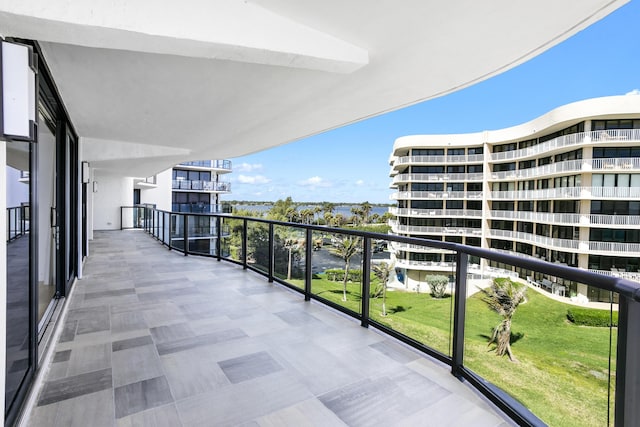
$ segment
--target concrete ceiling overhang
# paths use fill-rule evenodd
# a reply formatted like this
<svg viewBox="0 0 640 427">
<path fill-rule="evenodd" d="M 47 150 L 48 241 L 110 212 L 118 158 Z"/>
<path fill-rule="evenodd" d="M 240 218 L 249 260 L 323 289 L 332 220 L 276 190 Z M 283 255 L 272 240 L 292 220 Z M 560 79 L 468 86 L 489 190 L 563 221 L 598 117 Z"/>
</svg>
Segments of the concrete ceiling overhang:
<svg viewBox="0 0 640 427">
<path fill-rule="evenodd" d="M 74 125 L 83 142 L 83 157 L 95 166 L 113 169 L 128 175 L 147 176 L 185 160 L 236 157 L 283 144 L 464 88 L 518 65 L 567 38 L 625 4 L 627 0 L 583 0 L 579 2 L 495 0 L 487 3 L 470 0 L 435 1 L 431 0 L 348 0 L 211 0 L 155 1 L 97 0 L 89 2 L 77 0 L 0 0 L 0 32 L 4 35 L 38 40 Z"/>
</svg>

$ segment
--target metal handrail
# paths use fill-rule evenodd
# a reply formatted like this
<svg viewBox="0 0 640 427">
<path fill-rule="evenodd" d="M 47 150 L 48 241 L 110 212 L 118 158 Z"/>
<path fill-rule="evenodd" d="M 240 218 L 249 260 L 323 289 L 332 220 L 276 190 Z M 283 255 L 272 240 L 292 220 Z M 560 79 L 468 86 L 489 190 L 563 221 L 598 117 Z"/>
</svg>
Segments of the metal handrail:
<svg viewBox="0 0 640 427">
<path fill-rule="evenodd" d="M 493 250 L 454 243 L 346 229 L 218 214 L 183 214 L 147 208 L 146 217 L 154 219 L 145 223 L 145 230 L 171 249 L 178 249 L 186 255 L 193 254 L 188 247 L 178 248 L 171 245 L 171 237 L 165 235 L 167 219 L 183 217 L 182 222 L 186 224 L 190 216 L 207 216 L 215 219 L 218 229 L 224 220 L 238 220 L 242 222 L 242 261 L 234 261 L 221 255 L 218 243 L 216 259 L 241 263 L 244 269 L 248 268 L 266 276 L 269 281 L 276 281 L 304 294 L 306 300 L 315 299 L 360 320 L 363 326 L 373 325 L 391 335 L 450 365 L 453 375 L 465 379 L 520 425 L 542 425 L 542 421 L 513 398 L 466 367 L 464 363 L 464 346 L 466 298 L 456 298 L 453 314 L 452 356 L 445 355 L 369 318 L 369 298 L 362 298 L 362 314 L 356 313 L 311 293 L 311 268 L 306 269 L 304 289 L 298 288 L 274 277 L 273 261 L 263 271 L 247 264 L 247 232 L 249 223 L 262 224 L 268 228 L 270 259 L 273 260 L 274 227 L 293 227 L 306 233 L 306 250 L 309 255 L 312 231 L 362 237 L 364 248 L 371 248 L 371 240 L 382 240 L 409 245 L 417 245 L 454 252 L 456 256 L 456 262 L 449 265 L 456 268 L 455 281 L 455 295 L 467 295 L 467 265 L 470 257 L 477 257 L 584 284 L 619 294 L 619 307 L 616 367 L 615 422 L 617 426 L 636 425 L 640 422 L 640 414 L 635 404 L 640 398 L 640 342 L 637 338 L 640 334 L 640 283 L 620 277 L 598 274 L 590 271 Z M 371 262 L 371 251 L 363 251 L 363 266 Z M 368 286 L 368 274 L 363 276 L 363 290 Z M 185 241 L 188 237 L 188 230 L 185 226 L 183 230 Z M 309 268 L 310 256 L 306 261 Z"/>
</svg>

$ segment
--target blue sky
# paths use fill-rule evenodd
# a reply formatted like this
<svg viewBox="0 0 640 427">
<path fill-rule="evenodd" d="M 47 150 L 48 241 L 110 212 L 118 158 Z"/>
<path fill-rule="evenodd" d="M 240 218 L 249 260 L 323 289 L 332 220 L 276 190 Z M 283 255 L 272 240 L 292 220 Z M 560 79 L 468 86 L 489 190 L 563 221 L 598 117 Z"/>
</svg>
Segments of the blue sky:
<svg viewBox="0 0 640 427">
<path fill-rule="evenodd" d="M 223 200 L 273 201 L 290 196 L 297 202 L 312 201 L 390 203 L 388 159 L 395 139 L 404 135 L 419 134 L 462 133 L 504 128 L 526 122 L 556 107 L 579 100 L 603 96 L 622 95 L 640 90 L 640 0 L 635 0 L 564 42 L 522 65 L 493 78 L 458 92 L 299 141 L 254 154 L 233 159 L 232 190 Z"/>
</svg>

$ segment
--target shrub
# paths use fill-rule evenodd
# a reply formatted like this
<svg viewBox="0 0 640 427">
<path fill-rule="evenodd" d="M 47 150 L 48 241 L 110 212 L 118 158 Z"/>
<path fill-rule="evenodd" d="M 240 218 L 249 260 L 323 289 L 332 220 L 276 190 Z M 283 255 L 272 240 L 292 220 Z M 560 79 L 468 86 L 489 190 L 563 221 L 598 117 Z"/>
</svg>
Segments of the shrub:
<svg viewBox="0 0 640 427">
<path fill-rule="evenodd" d="M 345 269 L 328 269 L 324 271 L 327 280 L 332 281 L 338 282 L 344 280 L 344 275 Z M 356 269 L 350 269 L 348 276 L 348 281 L 353 282 L 361 282 L 362 278 L 362 270 Z"/>
<path fill-rule="evenodd" d="M 612 326 L 617 327 L 618 323 L 618 313 L 613 311 L 613 318 L 611 319 L 611 315 L 609 311 L 605 310 L 592 309 L 573 307 L 567 310 L 567 319 L 571 322 L 577 325 L 597 327 L 607 327 Z M 613 319 L 613 326 L 611 323 Z"/>
<path fill-rule="evenodd" d="M 426 281 L 430 288 L 430 293 L 433 298 L 444 298 L 446 290 L 449 280 L 447 276 L 441 275 L 430 275 L 426 277 Z"/>
</svg>

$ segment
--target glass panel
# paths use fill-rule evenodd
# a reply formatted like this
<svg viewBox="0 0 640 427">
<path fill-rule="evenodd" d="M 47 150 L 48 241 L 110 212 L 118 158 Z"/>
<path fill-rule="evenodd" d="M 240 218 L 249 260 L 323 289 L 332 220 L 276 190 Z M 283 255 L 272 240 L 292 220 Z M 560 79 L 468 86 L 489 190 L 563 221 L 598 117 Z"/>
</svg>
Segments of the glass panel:
<svg viewBox="0 0 640 427">
<path fill-rule="evenodd" d="M 516 399 L 547 424 L 553 426 L 603 426 L 613 419 L 608 394 L 614 395 L 615 369 L 616 330 L 610 326 L 617 323 L 617 305 L 588 301 L 589 286 L 521 269 L 517 275 L 509 265 L 496 265 L 487 268 L 476 278 L 469 277 L 465 331 L 465 347 L 464 362 L 466 366 Z M 606 294 L 609 301 L 617 301 L 617 295 Z"/>
<path fill-rule="evenodd" d="M 314 233 L 314 242 L 321 238 L 324 244 L 317 250 L 313 250 L 312 263 L 313 278 L 311 286 L 311 292 L 318 296 L 331 301 L 343 307 L 356 313 L 361 313 L 362 283 L 362 255 L 363 243 L 362 238 L 348 235 L 328 232 L 321 237 Z"/>
<path fill-rule="evenodd" d="M 281 226 L 276 225 L 274 228 L 274 276 L 286 281 L 304 290 L 305 274 L 305 260 L 306 234 L 305 230 L 297 227 Z"/>
<path fill-rule="evenodd" d="M 216 219 L 213 217 L 197 215 L 188 215 L 188 229 L 189 251 L 194 253 L 212 255 L 216 255 L 216 242 L 217 238 Z"/>
<path fill-rule="evenodd" d="M 29 190 L 32 182 L 20 182 L 21 171 L 30 172 L 30 148 L 28 143 L 16 142 L 7 142 L 6 148 L 7 152 L 7 178 L 5 191 L 7 206 L 7 218 L 8 224 L 4 225 L 10 233 L 7 237 L 6 248 L 7 253 L 6 260 L 6 325 L 6 357 L 5 408 L 9 408 L 14 399 L 22 381 L 33 362 L 30 357 L 32 347 L 30 314 L 32 309 L 32 301 L 30 275 L 30 235 L 28 231 L 29 227 L 27 220 L 23 215 L 23 206 L 27 206 L 29 202 Z M 50 303 L 51 297 L 44 295 L 46 304 Z"/>
<path fill-rule="evenodd" d="M 240 262 L 243 260 L 242 247 L 242 243 L 244 238 L 243 225 L 243 220 L 222 217 L 223 235 L 222 244 L 221 246 L 222 256 Z"/>
<path fill-rule="evenodd" d="M 269 228 L 267 224 L 252 221 L 248 221 L 247 240 L 247 264 L 267 274 L 268 274 L 269 258 Z"/>
<path fill-rule="evenodd" d="M 452 316 L 454 299 L 452 290 L 455 282 L 455 256 L 453 252 L 416 245 L 411 245 L 383 240 L 372 241 L 370 315 L 372 319 L 445 355 L 451 355 Z M 396 255 L 390 257 L 390 250 L 394 250 Z M 425 259 L 417 262 L 413 259 Z"/>
<path fill-rule="evenodd" d="M 184 216 L 176 214 L 171 214 L 170 246 L 179 250 L 184 250 L 184 240 L 183 236 L 184 222 Z"/>
</svg>

